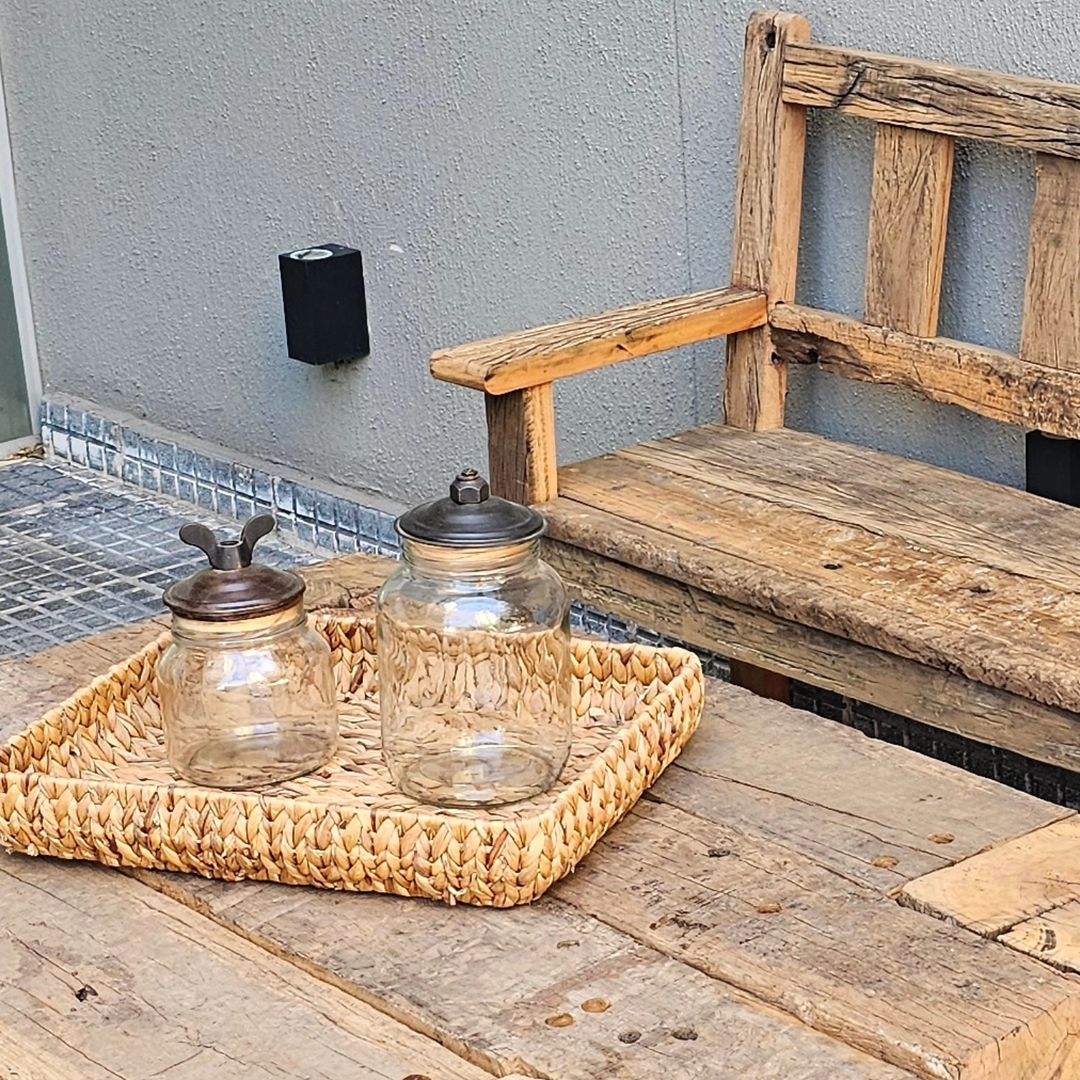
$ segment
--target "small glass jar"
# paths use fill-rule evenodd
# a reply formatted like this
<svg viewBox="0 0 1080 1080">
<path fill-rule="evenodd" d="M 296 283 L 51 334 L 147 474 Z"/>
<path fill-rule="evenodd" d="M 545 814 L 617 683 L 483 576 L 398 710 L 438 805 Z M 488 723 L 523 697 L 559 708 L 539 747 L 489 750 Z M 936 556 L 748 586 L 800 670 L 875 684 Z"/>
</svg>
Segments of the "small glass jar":
<svg viewBox="0 0 1080 1080">
<path fill-rule="evenodd" d="M 337 746 L 337 705 L 329 646 L 309 625 L 303 606 L 304 580 L 293 573 L 251 563 L 253 545 L 275 527 L 271 515 L 260 515 L 246 522 L 240 539 L 221 541 L 205 526 L 189 523 L 179 533 L 184 541 L 205 551 L 212 566 L 170 586 L 163 598 L 173 613 L 172 641 L 158 661 L 157 674 L 167 756 L 176 773 L 193 783 L 223 788 L 252 788 L 280 782 L 312 771 L 328 761 Z"/>
<path fill-rule="evenodd" d="M 538 557 L 544 518 L 529 508 L 490 495 L 487 482 L 473 470 L 465 470 L 452 483 L 449 497 L 422 505 L 401 516 L 395 525 L 403 540 L 404 561 L 383 587 L 376 603 L 383 756 L 398 788 L 420 802 L 448 806 L 496 805 L 530 797 L 554 785 L 570 753 L 571 737 L 569 602 L 559 576 Z"/>
</svg>

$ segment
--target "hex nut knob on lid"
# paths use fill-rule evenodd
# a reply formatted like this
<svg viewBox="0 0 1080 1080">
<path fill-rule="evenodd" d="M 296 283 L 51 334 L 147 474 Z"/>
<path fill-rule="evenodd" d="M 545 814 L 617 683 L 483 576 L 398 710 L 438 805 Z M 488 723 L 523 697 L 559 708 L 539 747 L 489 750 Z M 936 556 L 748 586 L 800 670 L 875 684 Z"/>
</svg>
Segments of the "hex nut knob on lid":
<svg viewBox="0 0 1080 1080">
<path fill-rule="evenodd" d="M 220 622 L 271 615 L 291 607 L 302 599 L 306 584 L 300 576 L 292 572 L 252 563 L 253 550 L 256 543 L 275 528 L 275 519 L 270 514 L 260 514 L 249 519 L 244 525 L 239 539 L 220 540 L 212 530 L 199 523 L 185 524 L 180 531 L 181 540 L 204 551 L 211 566 L 173 584 L 164 592 L 163 601 L 176 616 L 199 621 Z"/>
<path fill-rule="evenodd" d="M 396 530 L 404 539 L 438 546 L 463 549 L 496 547 L 540 538 L 545 528 L 545 520 L 537 511 L 518 503 L 491 495 L 488 481 L 474 469 L 463 469 L 450 484 L 449 496 L 422 504 L 406 512 L 394 522 Z"/>
</svg>

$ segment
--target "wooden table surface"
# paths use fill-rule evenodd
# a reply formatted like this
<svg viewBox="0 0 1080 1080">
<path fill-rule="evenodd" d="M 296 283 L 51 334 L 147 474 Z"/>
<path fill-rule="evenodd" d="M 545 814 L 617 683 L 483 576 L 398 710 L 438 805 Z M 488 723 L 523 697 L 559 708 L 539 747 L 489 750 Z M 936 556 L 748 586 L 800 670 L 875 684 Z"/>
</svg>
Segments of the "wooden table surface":
<svg viewBox="0 0 1080 1080">
<path fill-rule="evenodd" d="M 1080 854 L 1080 820 L 1072 812 L 719 682 L 709 682 L 702 727 L 677 763 L 571 876 L 531 907 L 497 911 L 259 883 L 233 883 L 0 854 L 0 1078 L 26 1080 L 204 1080 L 283 1077 L 407 1080 L 525 1075 L 555 1080 L 737 1078 L 840 1080 L 922 1077 L 1067 1080 L 1080 1072 Z M 45 652 L 27 661 L 0 663 L 0 734 L 7 736 L 161 629 L 151 622 Z M 316 603 L 360 606 L 387 564 L 357 557 L 314 571 L 309 592 Z"/>
</svg>

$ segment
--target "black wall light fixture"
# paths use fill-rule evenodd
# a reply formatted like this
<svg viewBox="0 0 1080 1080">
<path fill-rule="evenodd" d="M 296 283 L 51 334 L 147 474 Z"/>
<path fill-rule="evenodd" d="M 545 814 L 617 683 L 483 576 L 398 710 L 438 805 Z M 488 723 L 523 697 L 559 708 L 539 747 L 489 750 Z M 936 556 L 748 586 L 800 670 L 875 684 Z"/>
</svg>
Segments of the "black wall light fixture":
<svg viewBox="0 0 1080 1080">
<path fill-rule="evenodd" d="M 362 256 L 359 250 L 338 244 L 328 243 L 316 247 L 302 248 L 279 255 L 279 261 L 288 353 L 291 358 L 315 365 L 344 362 L 367 356 L 370 350 Z"/>
<path fill-rule="evenodd" d="M 1073 506 L 1080 506 L 1080 441 L 1048 435 L 1033 430 L 1026 435 L 1026 487 L 1029 492 Z"/>
</svg>

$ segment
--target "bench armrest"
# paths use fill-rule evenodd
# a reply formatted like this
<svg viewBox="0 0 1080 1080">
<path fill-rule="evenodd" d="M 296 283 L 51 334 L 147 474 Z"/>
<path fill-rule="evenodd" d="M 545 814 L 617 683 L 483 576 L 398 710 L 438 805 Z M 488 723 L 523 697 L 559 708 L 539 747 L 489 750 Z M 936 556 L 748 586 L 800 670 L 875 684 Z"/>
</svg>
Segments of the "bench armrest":
<svg viewBox="0 0 1080 1080">
<path fill-rule="evenodd" d="M 548 384 L 558 379 L 680 346 L 704 341 L 764 325 L 767 320 L 766 294 L 750 289 L 731 287 L 643 303 L 600 314 L 436 351 L 431 358 L 431 373 L 437 378 L 496 395 Z"/>
</svg>

